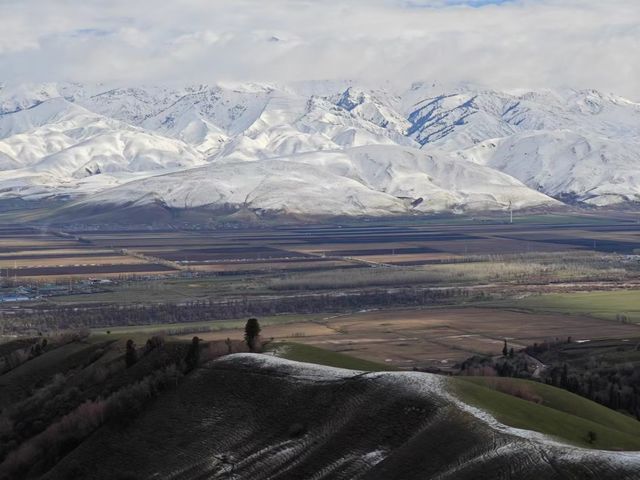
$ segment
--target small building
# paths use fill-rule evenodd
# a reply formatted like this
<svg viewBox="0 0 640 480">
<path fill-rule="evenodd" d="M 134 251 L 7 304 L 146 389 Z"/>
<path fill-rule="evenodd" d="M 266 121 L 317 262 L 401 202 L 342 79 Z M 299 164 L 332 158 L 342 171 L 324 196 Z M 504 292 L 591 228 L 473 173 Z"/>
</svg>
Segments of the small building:
<svg viewBox="0 0 640 480">
<path fill-rule="evenodd" d="M 11 294 L 7 295 L 0 295 L 0 303 L 8 303 L 33 300 L 32 299 L 32 298 L 28 296 L 24 295 Z"/>
</svg>

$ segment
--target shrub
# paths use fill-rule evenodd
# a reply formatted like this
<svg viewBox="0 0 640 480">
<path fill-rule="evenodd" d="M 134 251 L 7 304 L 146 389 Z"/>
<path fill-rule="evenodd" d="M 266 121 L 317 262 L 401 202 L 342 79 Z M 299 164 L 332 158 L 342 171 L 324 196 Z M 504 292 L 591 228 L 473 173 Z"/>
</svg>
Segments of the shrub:
<svg viewBox="0 0 640 480">
<path fill-rule="evenodd" d="M 543 404 L 543 398 L 535 392 L 531 386 L 521 382 L 507 381 L 496 379 L 494 380 L 489 380 L 488 383 L 490 386 L 498 391 L 538 404 Z"/>
</svg>

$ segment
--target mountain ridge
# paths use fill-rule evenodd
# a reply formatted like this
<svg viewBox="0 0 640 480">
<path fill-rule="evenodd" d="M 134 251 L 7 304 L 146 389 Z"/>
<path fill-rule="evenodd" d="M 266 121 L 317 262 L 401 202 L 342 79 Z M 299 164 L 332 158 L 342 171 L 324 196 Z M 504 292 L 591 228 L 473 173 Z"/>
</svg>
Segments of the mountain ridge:
<svg viewBox="0 0 640 480">
<path fill-rule="evenodd" d="M 592 90 L 549 90 L 501 92 L 465 84 L 452 87 L 416 82 L 407 89 L 365 86 L 346 82 L 304 82 L 289 85 L 257 84 L 106 88 L 99 85 L 49 84 L 0 88 L 0 200 L 69 199 L 70 205 L 91 203 L 95 196 L 114 207 L 148 197 L 178 208 L 190 208 L 184 198 L 179 200 L 153 189 L 168 174 L 176 185 L 186 184 L 204 168 L 208 180 L 188 195 L 200 198 L 196 206 L 251 208 L 259 211 L 358 216 L 497 210 L 561 206 L 564 202 L 593 208 L 640 202 L 640 104 Z M 252 177 L 273 188 L 273 201 L 252 205 L 238 199 Z M 211 185 L 222 185 L 234 195 L 208 196 Z M 327 191 L 343 201 L 331 202 L 331 208 L 310 208 L 323 203 Z M 125 199 L 123 192 L 134 192 L 134 185 L 144 189 Z M 283 163 L 279 169 L 267 163 L 277 159 Z M 313 188 L 329 181 L 332 188 Z M 296 181 L 305 167 L 304 182 Z M 504 195 L 506 184 L 513 192 Z M 411 163 L 409 157 L 423 159 Z"/>
</svg>

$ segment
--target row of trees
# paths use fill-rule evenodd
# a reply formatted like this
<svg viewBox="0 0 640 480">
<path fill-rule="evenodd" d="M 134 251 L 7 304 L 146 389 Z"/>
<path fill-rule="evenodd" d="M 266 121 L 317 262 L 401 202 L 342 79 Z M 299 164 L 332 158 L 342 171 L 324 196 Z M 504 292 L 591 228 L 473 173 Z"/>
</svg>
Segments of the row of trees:
<svg viewBox="0 0 640 480">
<path fill-rule="evenodd" d="M 560 365 L 554 365 L 544 374 L 543 379 L 546 383 L 559 387 L 597 402 L 612 409 L 623 411 L 634 416 L 640 420 L 640 367 L 632 364 L 612 365 L 605 365 L 597 366 L 593 369 L 585 370 L 565 363 Z"/>
<path fill-rule="evenodd" d="M 180 342 L 165 343 L 163 336 L 157 335 L 148 339 L 145 346 L 138 348 L 132 338 L 126 342 L 124 356 L 105 362 L 98 362 L 114 344 L 109 342 L 77 357 L 80 367 L 56 374 L 50 381 L 28 393 L 8 408 L 0 411 L 0 478 L 15 478 L 45 472 L 66 453 L 103 424 L 111 421 L 125 424 L 142 410 L 148 401 L 170 386 L 176 386 L 182 376 L 194 370 L 202 360 L 203 342 L 196 335 L 187 346 Z M 244 340 L 250 351 L 259 350 L 261 328 L 258 320 L 252 317 L 246 322 Z M 58 342 L 48 344 L 44 338 L 37 338 L 25 346 L 16 344 L 16 351 L 28 350 L 34 356 L 57 346 Z M 231 353 L 231 341 L 227 338 L 228 346 L 227 353 Z M 71 341 L 82 339 L 77 336 L 70 336 Z"/>
<path fill-rule="evenodd" d="M 85 327 L 94 328 L 133 325 L 166 324 L 171 323 L 176 324 L 238 318 L 256 317 L 283 314 L 305 314 L 314 313 L 352 311 L 364 308 L 382 308 L 400 306 L 421 306 L 449 302 L 455 298 L 465 299 L 471 296 L 475 299 L 486 298 L 482 292 L 471 293 L 465 289 L 433 289 L 401 288 L 392 290 L 386 289 L 378 289 L 342 295 L 325 294 L 321 295 L 302 295 L 273 298 L 242 298 L 222 302 L 200 301 L 183 304 L 159 304 L 136 306 L 126 306 L 106 305 L 81 307 L 75 306 L 48 307 L 21 312 L 17 315 L 0 315 L 0 332 L 11 333 L 32 333 L 38 331 L 70 330 Z"/>
<path fill-rule="evenodd" d="M 107 422 L 126 424 L 143 410 L 149 401 L 167 388 L 176 386 L 182 377 L 195 369 L 203 360 L 231 352 L 231 340 L 213 343 L 226 343 L 226 349 L 211 349 L 195 336 L 187 346 L 182 342 L 167 342 L 160 334 L 149 338 L 141 348 L 131 338 L 126 342 L 123 356 L 103 361 L 106 353 L 117 347 L 117 343 L 107 342 L 97 345 L 87 345 L 74 358 L 77 363 L 68 365 L 69 370 L 60 371 L 41 385 L 24 390 L 23 396 L 4 409 L 0 409 L 0 478 L 19 478 L 27 476 L 38 476 L 46 471 L 68 452 L 99 427 Z M 25 361 L 48 352 L 70 341 L 81 341 L 84 335 L 74 334 L 54 338 L 54 342 L 41 337 L 15 343 L 14 351 L 28 351 L 30 356 Z M 261 328 L 258 320 L 252 316 L 245 324 L 244 341 L 250 351 L 259 351 L 261 347 L 260 338 Z M 11 345 L 5 345 L 5 356 L 12 356 Z"/>
<path fill-rule="evenodd" d="M 627 342 L 623 343 L 612 340 L 609 345 L 594 345 L 592 349 L 588 347 L 574 348 L 571 337 L 535 344 L 515 353 L 505 339 L 502 350 L 502 356 L 495 357 L 475 356 L 464 361 L 460 366 L 461 373 L 466 375 L 512 377 L 532 379 L 536 371 L 536 380 L 561 388 L 594 401 L 615 410 L 621 411 L 640 419 L 640 363 L 636 359 L 640 345 L 636 346 Z M 542 362 L 538 365 L 532 365 L 531 356 Z"/>
</svg>

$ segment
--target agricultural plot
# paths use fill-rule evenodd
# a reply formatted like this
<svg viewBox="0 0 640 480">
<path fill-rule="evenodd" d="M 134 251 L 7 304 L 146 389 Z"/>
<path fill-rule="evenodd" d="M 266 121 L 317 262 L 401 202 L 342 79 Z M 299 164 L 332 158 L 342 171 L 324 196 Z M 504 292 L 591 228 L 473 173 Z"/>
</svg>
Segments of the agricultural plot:
<svg viewBox="0 0 640 480">
<path fill-rule="evenodd" d="M 98 264 L 59 266 L 43 267 L 43 266 L 12 269 L 7 269 L 7 278 L 27 278 L 32 279 L 52 277 L 60 278 L 85 277 L 124 276 L 136 274 L 137 275 L 145 274 L 175 272 L 175 270 L 162 265 L 136 261 L 132 263 L 100 265 Z"/>
<path fill-rule="evenodd" d="M 133 275 L 168 273 L 177 271 L 172 266 L 151 261 L 141 256 L 130 255 L 118 250 L 95 246 L 76 237 L 59 232 L 54 233 L 25 228 L 1 228 L 0 233 L 0 277 L 13 283 L 25 281 L 65 281 L 72 278 L 79 279 L 87 278 L 122 277 Z"/>
<path fill-rule="evenodd" d="M 612 221 L 608 224 L 585 217 L 583 225 L 572 222 L 563 225 L 551 218 L 547 224 L 542 216 L 538 222 L 523 222 L 519 224 L 477 224 L 440 224 L 417 220 L 396 225 L 383 222 L 372 224 L 297 226 L 239 230 L 179 231 L 79 232 L 79 236 L 95 248 L 119 249 L 204 271 L 232 271 L 230 267 L 202 268 L 210 264 L 216 265 L 233 264 L 241 271 L 262 270 L 241 265 L 271 261 L 279 264 L 296 261 L 296 269 L 319 258 L 328 258 L 345 262 L 359 262 L 411 266 L 462 261 L 468 256 L 546 253 L 576 251 L 590 251 L 631 253 L 640 248 L 640 227 L 629 221 Z"/>
<path fill-rule="evenodd" d="M 212 262 L 189 264 L 189 269 L 198 272 L 209 272 L 221 274 L 260 273 L 281 272 L 293 272 L 312 271 L 339 268 L 353 268 L 358 266 L 346 261 L 332 261 L 328 259 L 314 258 L 303 261 L 293 261 L 286 259 L 275 261 L 235 262 Z"/>
<path fill-rule="evenodd" d="M 508 302 L 513 307 L 541 312 L 568 313 L 582 314 L 619 322 L 640 323 L 640 290 L 616 290 L 610 291 L 576 292 L 569 293 L 542 295 L 534 295 Z"/>
<path fill-rule="evenodd" d="M 400 368 L 423 367 L 434 367 L 446 368 L 477 354 L 490 355 L 501 355 L 504 338 L 515 350 L 536 343 L 571 337 L 575 340 L 591 340 L 611 337 L 628 338 L 640 336 L 640 326 L 616 323 L 590 317 L 546 314 L 529 314 L 517 311 L 479 308 L 441 308 L 434 309 L 383 311 L 375 311 L 331 317 L 309 322 L 293 322 L 270 326 L 263 331 L 264 338 L 272 338 L 277 341 L 294 342 L 348 354 L 359 358 Z M 207 340 L 219 340 L 242 337 L 242 330 L 231 328 L 201 334 Z"/>
<path fill-rule="evenodd" d="M 385 221 L 344 224 L 217 230 L 160 230 L 46 232 L 42 229 L 9 226 L 0 229 L 0 270 L 3 278 L 12 278 L 18 281 L 65 281 L 69 279 L 147 277 L 155 281 L 161 276 L 251 276 L 265 288 L 280 295 L 283 290 L 365 288 L 371 286 L 464 286 L 494 283 L 542 284 L 554 282 L 634 281 L 634 270 L 613 263 L 585 257 L 569 264 L 565 260 L 565 256 L 615 251 L 634 252 L 640 245 L 640 230 L 637 224 L 624 220 L 575 223 L 545 223 L 543 217 L 517 224 L 464 222 L 443 223 L 417 219 L 394 222 Z M 557 259 L 538 259 L 546 255 L 557 255 Z M 369 267 L 393 267 L 393 272 Z M 524 256 L 505 260 L 505 256 Z"/>
</svg>

